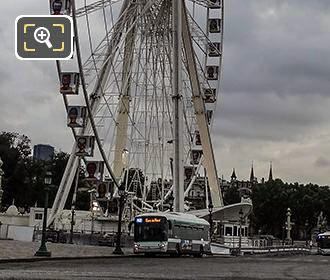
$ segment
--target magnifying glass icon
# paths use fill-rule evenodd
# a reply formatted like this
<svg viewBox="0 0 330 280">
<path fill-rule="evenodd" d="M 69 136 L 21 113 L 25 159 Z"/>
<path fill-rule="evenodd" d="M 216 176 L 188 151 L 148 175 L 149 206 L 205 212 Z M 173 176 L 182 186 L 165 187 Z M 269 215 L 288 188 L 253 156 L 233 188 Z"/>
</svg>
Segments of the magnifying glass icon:
<svg viewBox="0 0 330 280">
<path fill-rule="evenodd" d="M 48 29 L 44 27 L 40 27 L 36 29 L 34 33 L 34 39 L 39 43 L 45 43 L 50 50 L 53 46 L 49 39 L 50 39 L 50 33 Z"/>
</svg>

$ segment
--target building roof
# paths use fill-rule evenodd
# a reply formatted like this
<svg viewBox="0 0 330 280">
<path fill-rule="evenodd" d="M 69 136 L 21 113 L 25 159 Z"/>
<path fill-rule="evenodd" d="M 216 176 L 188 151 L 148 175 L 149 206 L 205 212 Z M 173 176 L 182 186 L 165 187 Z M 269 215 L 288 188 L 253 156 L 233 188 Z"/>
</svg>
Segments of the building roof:
<svg viewBox="0 0 330 280">
<path fill-rule="evenodd" d="M 253 182 L 255 178 L 254 173 L 253 163 L 252 163 L 250 175 L 250 182 Z"/>
<path fill-rule="evenodd" d="M 6 215 L 15 216 L 19 215 L 19 212 L 16 206 L 15 205 L 11 205 L 11 207 L 10 205 L 6 211 Z"/>
<path fill-rule="evenodd" d="M 232 179 L 237 179 L 236 173 L 235 172 L 235 168 L 233 168 L 233 172 L 231 176 Z"/>
<path fill-rule="evenodd" d="M 268 181 L 273 181 L 272 165 L 272 162 L 270 162 L 270 166 L 269 175 Z"/>
</svg>

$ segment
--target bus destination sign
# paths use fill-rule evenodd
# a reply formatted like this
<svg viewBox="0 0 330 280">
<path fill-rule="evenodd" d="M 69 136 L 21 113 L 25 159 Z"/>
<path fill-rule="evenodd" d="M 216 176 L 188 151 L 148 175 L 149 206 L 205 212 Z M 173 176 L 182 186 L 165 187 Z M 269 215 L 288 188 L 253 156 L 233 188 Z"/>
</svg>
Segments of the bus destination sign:
<svg viewBox="0 0 330 280">
<path fill-rule="evenodd" d="M 145 221 L 147 223 L 160 223 L 161 221 L 161 219 L 159 218 L 146 218 Z"/>
</svg>

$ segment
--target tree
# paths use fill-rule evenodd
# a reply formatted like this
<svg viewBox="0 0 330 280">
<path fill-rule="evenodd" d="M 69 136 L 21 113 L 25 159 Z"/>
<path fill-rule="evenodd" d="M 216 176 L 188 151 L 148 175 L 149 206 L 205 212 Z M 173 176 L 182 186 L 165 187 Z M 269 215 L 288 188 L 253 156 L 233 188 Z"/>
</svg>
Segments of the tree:
<svg viewBox="0 0 330 280">
<path fill-rule="evenodd" d="M 11 132 L 1 132 L 0 137 L 0 156 L 5 164 L 3 166 L 4 174 L 3 186 L 4 192 L 2 204 L 6 209 L 14 199 L 16 206 L 28 208 L 38 202 L 38 206 L 43 206 L 44 200 L 44 191 L 45 187 L 44 182 L 45 171 L 51 171 L 53 175 L 53 186 L 58 186 L 50 190 L 50 205 L 52 204 L 62 177 L 69 155 L 63 152 L 55 153 L 52 159 L 48 161 L 42 161 L 34 160 L 31 155 L 31 140 L 26 136 Z"/>
<path fill-rule="evenodd" d="M 304 185 L 296 183 L 292 184 L 284 183 L 279 179 L 276 180 L 256 185 L 253 189 L 252 195 L 253 207 L 253 227 L 265 234 L 272 234 L 280 238 L 282 237 L 282 231 L 286 221 L 286 212 L 288 207 L 291 207 L 292 219 L 295 224 L 292 231 L 294 239 L 305 238 L 302 234 L 304 231 L 309 237 L 312 229 L 316 226 L 317 217 L 322 210 L 328 218 L 330 213 L 328 207 L 330 200 L 330 191 L 329 187 L 322 187 L 312 184 Z"/>
<path fill-rule="evenodd" d="M 4 193 L 2 203 L 3 206 L 7 206 L 11 204 L 13 199 L 20 204 L 24 204 L 25 196 L 25 191 L 23 191 L 25 183 L 25 165 L 28 160 L 29 156 L 31 152 L 30 145 L 30 141 L 28 137 L 24 135 L 19 135 L 18 133 L 8 132 L 1 132 L 0 137 L 0 156 L 4 162 L 3 166 L 4 176 L 3 187 Z"/>
<path fill-rule="evenodd" d="M 240 196 L 237 186 L 237 185 L 232 184 L 224 194 L 224 201 L 226 205 L 237 203 L 239 203 L 241 199 Z"/>
</svg>

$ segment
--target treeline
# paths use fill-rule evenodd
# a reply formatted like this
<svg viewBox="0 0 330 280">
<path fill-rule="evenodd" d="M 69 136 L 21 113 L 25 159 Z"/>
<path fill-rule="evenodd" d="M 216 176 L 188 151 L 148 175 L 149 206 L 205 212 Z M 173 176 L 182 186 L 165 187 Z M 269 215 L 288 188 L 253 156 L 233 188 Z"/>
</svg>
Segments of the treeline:
<svg viewBox="0 0 330 280">
<path fill-rule="evenodd" d="M 324 215 L 330 222 L 330 190 L 328 186 L 320 186 L 313 184 L 304 185 L 296 183 L 292 184 L 286 183 L 279 179 L 273 181 L 257 184 L 253 187 L 252 192 L 253 212 L 250 217 L 253 233 L 272 234 L 280 238 L 282 237 L 285 225 L 287 208 L 291 207 L 292 219 L 295 224 L 293 227 L 293 235 L 296 239 L 310 236 L 317 223 L 318 216 L 322 210 Z M 53 177 L 53 186 L 50 191 L 50 206 L 54 199 L 64 171 L 69 155 L 62 152 L 56 152 L 51 160 L 47 161 L 37 161 L 32 159 L 31 152 L 31 141 L 27 136 L 9 132 L 0 132 L 0 156 L 4 163 L 2 168 L 5 174 L 2 181 L 2 185 L 4 192 L 0 211 L 6 209 L 15 199 L 15 205 L 26 209 L 37 204 L 38 207 L 43 207 L 44 199 L 44 179 L 46 170 L 52 171 Z M 232 186 L 226 193 L 224 199 L 227 204 L 236 203 L 240 201 L 239 193 L 236 187 Z M 89 210 L 89 196 L 87 192 L 79 192 L 77 200 L 77 209 Z M 70 194 L 65 208 L 70 208 L 71 199 Z"/>
<path fill-rule="evenodd" d="M 36 205 L 42 207 L 44 202 L 44 179 L 46 169 L 52 172 L 53 187 L 50 191 L 50 197 L 52 202 L 57 192 L 57 187 L 59 184 L 69 156 L 66 153 L 60 152 L 55 153 L 52 159 L 48 161 L 39 161 L 33 160 L 31 153 L 31 141 L 27 136 L 16 133 L 8 132 L 0 132 L 0 156 L 3 162 L 2 168 L 4 172 L 4 177 L 2 180 L 3 195 L 2 202 L 2 210 L 6 209 L 14 200 L 17 207 L 27 209 L 32 206 Z"/>
<path fill-rule="evenodd" d="M 27 211 L 31 206 L 44 207 L 45 189 L 44 179 L 46 171 L 52 172 L 52 182 L 49 193 L 49 205 L 52 205 L 62 178 L 67 162 L 69 158 L 69 154 L 62 152 L 55 152 L 51 160 L 45 161 L 34 160 L 32 156 L 31 141 L 27 136 L 11 132 L 0 132 L 0 156 L 3 162 L 2 168 L 4 172 L 4 176 L 2 179 L 3 196 L 0 211 L 5 211 L 12 203 L 14 199 L 17 208 Z M 86 192 L 79 192 L 77 196 L 76 210 L 89 210 L 89 194 Z M 70 209 L 71 205 L 73 188 L 72 187 L 66 202 L 65 208 Z M 81 173 L 80 178 L 84 175 Z"/>
<path fill-rule="evenodd" d="M 291 219 L 294 223 L 292 230 L 293 237 L 297 239 L 309 238 L 317 225 L 318 217 L 322 210 L 324 216 L 329 222 L 330 216 L 330 188 L 327 186 L 319 186 L 315 184 L 309 184 L 305 185 L 296 183 L 286 183 L 279 179 L 271 181 L 257 184 L 252 188 L 253 213 L 250 218 L 252 229 L 254 234 L 262 233 L 263 234 L 272 234 L 281 239 L 285 232 L 286 212 L 289 207 L 292 214 Z M 225 201 L 231 203 L 235 203 L 240 201 L 238 189 L 232 186 L 225 195 Z"/>
</svg>

